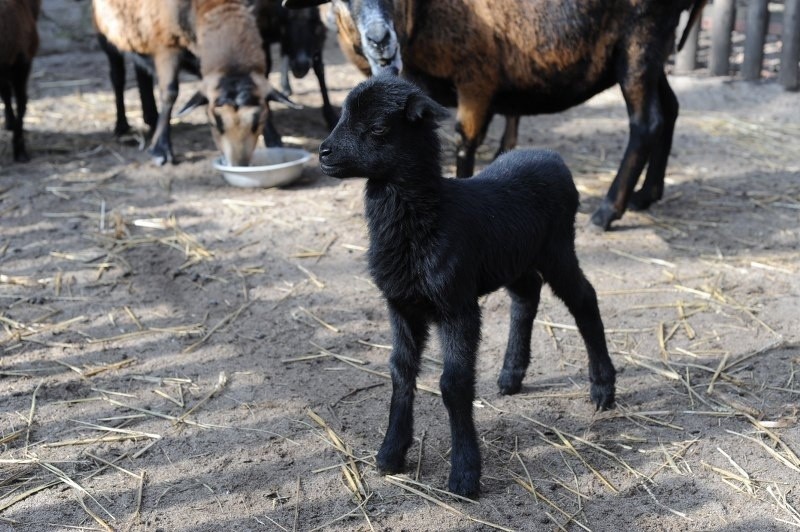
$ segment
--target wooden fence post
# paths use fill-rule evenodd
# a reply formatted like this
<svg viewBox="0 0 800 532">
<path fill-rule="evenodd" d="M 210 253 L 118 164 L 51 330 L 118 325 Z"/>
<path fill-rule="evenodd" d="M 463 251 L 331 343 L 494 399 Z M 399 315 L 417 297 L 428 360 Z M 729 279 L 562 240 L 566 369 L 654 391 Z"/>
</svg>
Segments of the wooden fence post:
<svg viewBox="0 0 800 532">
<path fill-rule="evenodd" d="M 731 35 L 735 21 L 735 0 L 714 0 L 713 7 L 713 17 L 711 31 L 711 53 L 709 63 L 710 74 L 714 76 L 725 76 L 729 74 L 731 47 Z"/>
<path fill-rule="evenodd" d="M 800 60 L 800 0 L 785 0 L 783 18 L 782 50 L 780 60 L 779 82 L 787 90 L 798 90 L 800 87 L 800 80 L 798 76 L 798 63 Z"/>
<path fill-rule="evenodd" d="M 765 41 L 769 19 L 768 0 L 749 0 L 747 8 L 747 15 L 745 35 L 744 57 L 742 67 L 742 76 L 745 81 L 754 81 L 760 79 L 763 61 Z"/>
<path fill-rule="evenodd" d="M 694 26 L 690 30 L 683 48 L 676 54 L 675 63 L 675 70 L 682 73 L 689 72 L 697 68 L 697 53 L 699 34 L 702 23 L 702 14 Z M 681 22 L 678 28 L 684 28 L 688 22 L 690 14 L 687 10 L 681 14 Z M 678 35 L 680 36 L 686 29 L 681 29 Z"/>
</svg>

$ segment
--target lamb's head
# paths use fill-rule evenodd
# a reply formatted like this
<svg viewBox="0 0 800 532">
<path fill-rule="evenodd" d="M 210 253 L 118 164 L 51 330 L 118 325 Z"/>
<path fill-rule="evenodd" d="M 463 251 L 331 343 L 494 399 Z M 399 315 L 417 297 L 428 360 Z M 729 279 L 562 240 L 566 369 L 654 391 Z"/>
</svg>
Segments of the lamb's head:
<svg viewBox="0 0 800 532">
<path fill-rule="evenodd" d="M 337 16 L 339 31 L 347 31 L 351 28 L 356 27 L 359 35 L 350 36 L 354 43 L 360 46 L 360 51 L 368 61 L 373 75 L 379 74 L 388 71 L 398 75 L 402 70 L 403 66 L 397 30 L 395 23 L 395 8 L 393 0 L 283 0 L 283 5 L 288 8 L 294 9 L 316 5 L 331 1 Z M 347 20 L 347 24 L 342 23 Z"/>
<path fill-rule="evenodd" d="M 341 178 L 362 177 L 384 181 L 404 180 L 414 176 L 427 177 L 432 172 L 439 172 L 440 143 L 437 132 L 439 121 L 450 115 L 447 110 L 434 101 L 413 84 L 395 76 L 381 75 L 370 78 L 356 86 L 346 97 L 339 122 L 329 136 L 321 144 L 319 150 L 320 165 L 323 172 L 329 176 Z"/>
<path fill-rule="evenodd" d="M 267 79 L 259 72 L 216 74 L 205 75 L 201 82 L 201 88 L 179 112 L 179 116 L 201 105 L 205 105 L 207 116 L 215 143 L 223 154 L 228 165 L 237 166 L 245 166 L 249 164 L 259 136 L 262 132 L 269 112 L 267 102 L 271 100 L 280 101 L 294 107 L 298 107 L 284 95 L 272 88 Z"/>
</svg>

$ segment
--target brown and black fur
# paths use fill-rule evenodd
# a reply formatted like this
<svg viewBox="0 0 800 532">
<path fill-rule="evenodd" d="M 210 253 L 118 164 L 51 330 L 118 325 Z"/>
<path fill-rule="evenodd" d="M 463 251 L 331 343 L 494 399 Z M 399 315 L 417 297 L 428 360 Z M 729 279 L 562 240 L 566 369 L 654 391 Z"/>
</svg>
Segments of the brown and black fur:
<svg viewBox="0 0 800 532">
<path fill-rule="evenodd" d="M 12 131 L 12 152 L 14 160 L 18 162 L 27 162 L 30 158 L 24 142 L 23 123 L 27 105 L 27 82 L 31 71 L 32 61 L 38 50 L 39 40 L 36 23 L 40 10 L 40 0 L 0 0 L 0 96 L 5 108 L 5 129 Z M 16 113 L 12 104 L 12 97 L 16 104 Z"/>
<path fill-rule="evenodd" d="M 209 103 L 207 113 L 217 145 L 223 152 L 230 165 L 248 165 L 257 139 L 263 128 L 267 113 L 266 100 L 272 91 L 265 76 L 265 58 L 254 16 L 245 3 L 239 0 L 93 0 L 94 21 L 99 34 L 119 51 L 133 53 L 152 58 L 158 80 L 161 107 L 150 148 L 156 163 L 162 164 L 173 161 L 169 122 L 178 90 L 178 71 L 187 50 L 199 59 L 202 78 L 201 89 L 190 101 L 183 111 Z M 225 85 L 246 87 L 248 94 L 238 98 L 218 98 Z M 253 102 L 242 106 L 237 101 Z"/>
<path fill-rule="evenodd" d="M 533 114 L 561 112 L 616 84 L 620 84 L 630 116 L 630 138 L 622 163 L 604 201 L 591 220 L 603 230 L 622 216 L 628 205 L 642 210 L 663 196 L 663 181 L 679 105 L 664 72 L 664 63 L 674 47 L 675 32 L 681 12 L 698 6 L 703 0 L 459 0 L 351 0 L 347 3 L 359 30 L 364 33 L 358 13 L 377 6 L 397 33 L 405 76 L 424 85 L 453 85 L 458 105 L 457 130 L 461 138 L 457 156 L 457 176 L 464 177 L 473 174 L 475 151 L 482 141 L 492 114 Z M 647 172 L 642 189 L 634 194 L 633 189 L 646 164 Z M 287 7 L 304 6 L 320 0 L 287 0 Z M 366 56 L 373 52 L 365 46 Z"/>
<path fill-rule="evenodd" d="M 361 36 L 357 25 L 353 18 L 351 4 L 339 1 L 334 1 L 332 7 L 338 29 L 337 36 L 340 48 L 351 63 L 357 67 L 366 76 L 379 73 L 371 68 L 370 62 L 366 58 Z M 457 107 L 457 97 L 455 88 L 452 81 L 432 78 L 427 76 L 414 76 L 406 69 L 403 76 L 409 78 L 419 85 L 439 103 L 449 107 Z M 515 148 L 518 140 L 519 116 L 513 113 L 506 114 L 506 122 L 504 132 L 496 156 Z"/>
</svg>

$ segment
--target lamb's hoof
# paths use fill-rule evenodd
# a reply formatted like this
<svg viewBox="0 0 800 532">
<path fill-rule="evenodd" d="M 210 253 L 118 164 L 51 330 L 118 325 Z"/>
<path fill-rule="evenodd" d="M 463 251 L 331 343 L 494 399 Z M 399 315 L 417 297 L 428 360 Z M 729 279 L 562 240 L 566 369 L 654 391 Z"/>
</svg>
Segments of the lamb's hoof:
<svg viewBox="0 0 800 532">
<path fill-rule="evenodd" d="M 405 471 L 405 460 L 404 456 L 397 457 L 387 456 L 390 454 L 380 450 L 376 458 L 377 467 L 381 474 L 398 474 Z"/>
<path fill-rule="evenodd" d="M 23 150 L 14 153 L 13 157 L 15 162 L 22 163 L 26 163 L 30 161 L 30 157 L 27 152 L 28 151 Z"/>
<path fill-rule="evenodd" d="M 647 209 L 654 203 L 661 199 L 661 194 L 655 195 L 642 190 L 633 193 L 629 201 L 628 206 L 629 209 L 635 211 L 642 211 Z"/>
<path fill-rule="evenodd" d="M 517 394 L 521 390 L 522 384 L 523 376 L 516 376 L 511 372 L 502 371 L 498 379 L 498 384 L 499 390 L 502 395 L 512 395 Z"/>
<path fill-rule="evenodd" d="M 478 471 L 465 470 L 458 472 L 452 471 L 449 478 L 448 487 L 449 491 L 455 494 L 472 499 L 477 499 L 480 491 L 480 482 L 479 484 L 480 474 Z"/>
<path fill-rule="evenodd" d="M 591 400 L 596 405 L 596 410 L 601 411 L 613 409 L 615 405 L 615 386 L 613 382 L 604 384 L 596 383 L 592 383 L 590 392 Z"/>
<path fill-rule="evenodd" d="M 604 202 L 594 213 L 591 218 L 591 224 L 596 228 L 603 231 L 607 231 L 609 229 L 612 222 L 621 218 L 621 214 L 617 213 L 613 206 L 610 203 Z"/>
</svg>

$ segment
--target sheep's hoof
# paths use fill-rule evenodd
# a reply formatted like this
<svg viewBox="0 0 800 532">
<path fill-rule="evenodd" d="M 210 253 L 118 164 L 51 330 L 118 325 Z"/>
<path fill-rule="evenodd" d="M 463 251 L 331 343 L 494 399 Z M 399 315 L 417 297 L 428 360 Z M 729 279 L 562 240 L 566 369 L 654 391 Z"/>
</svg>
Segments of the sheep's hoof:
<svg viewBox="0 0 800 532">
<path fill-rule="evenodd" d="M 452 471 L 449 478 L 448 487 L 449 491 L 455 494 L 473 499 L 477 499 L 480 491 L 480 482 L 479 484 L 480 473 L 475 471 L 466 470 L 464 471 Z"/>
<path fill-rule="evenodd" d="M 601 411 L 606 410 L 613 409 L 615 405 L 615 386 L 613 382 L 604 384 L 592 383 L 590 392 L 591 400 L 595 405 L 597 410 Z"/>
<path fill-rule="evenodd" d="M 131 127 L 126 121 L 121 123 L 116 123 L 113 133 L 115 137 L 121 137 L 131 131 Z"/>
<path fill-rule="evenodd" d="M 159 166 L 164 166 L 168 162 L 173 162 L 174 160 L 172 153 L 168 150 L 161 149 L 157 147 L 148 149 L 148 151 L 151 156 L 151 159 L 154 165 Z"/>
<path fill-rule="evenodd" d="M 607 231 L 609 229 L 612 222 L 621 218 L 621 214 L 617 213 L 613 206 L 610 203 L 604 202 L 591 217 L 591 222 L 593 226 L 603 231 Z"/>
<path fill-rule="evenodd" d="M 661 193 L 654 194 L 643 189 L 633 193 L 628 204 L 629 209 L 636 211 L 642 211 L 648 209 L 652 204 L 661 199 Z"/>
</svg>

